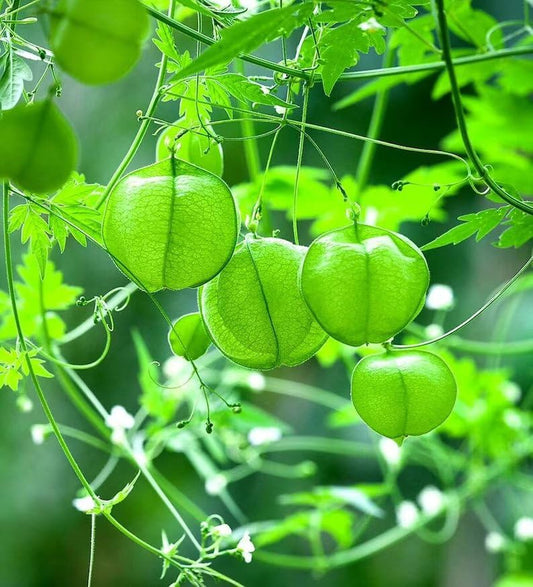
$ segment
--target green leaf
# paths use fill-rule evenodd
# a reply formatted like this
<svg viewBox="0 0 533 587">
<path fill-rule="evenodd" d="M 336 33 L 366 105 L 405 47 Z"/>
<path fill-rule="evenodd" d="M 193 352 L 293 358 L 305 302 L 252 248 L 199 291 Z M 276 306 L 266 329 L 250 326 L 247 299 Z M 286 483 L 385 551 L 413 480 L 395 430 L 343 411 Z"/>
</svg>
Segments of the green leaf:
<svg viewBox="0 0 533 587">
<path fill-rule="evenodd" d="M 227 64 L 234 58 L 246 52 L 250 52 L 282 35 L 287 35 L 303 23 L 312 14 L 313 8 L 312 3 L 305 3 L 269 10 L 253 16 L 247 20 L 238 22 L 221 32 L 221 39 L 205 51 L 197 58 L 179 72 L 179 77 L 183 78 L 213 67 Z"/>
<path fill-rule="evenodd" d="M 219 84 L 226 92 L 230 94 L 238 100 L 245 103 L 250 102 L 260 104 L 275 106 L 280 106 L 289 109 L 293 109 L 297 105 L 286 102 L 270 92 L 269 88 L 251 80 L 241 74 L 227 73 L 211 77 L 206 76 L 205 82 L 213 82 L 208 87 Z"/>
<path fill-rule="evenodd" d="M 52 245 L 49 236 L 49 227 L 42 215 L 42 209 L 33 204 L 29 203 L 15 207 L 10 214 L 9 227 L 10 233 L 21 228 L 21 241 L 24 245 L 29 239 L 30 243 L 30 251 L 34 255 L 38 262 L 41 277 L 44 277 L 49 251 Z"/>
<path fill-rule="evenodd" d="M 501 223 L 510 209 L 509 205 L 503 207 L 484 210 L 480 212 L 461 216 L 457 219 L 463 222 L 420 248 L 424 251 L 437 248 L 451 244 L 455 245 L 463 241 L 476 234 L 476 241 L 481 240 Z"/>
<path fill-rule="evenodd" d="M 370 44 L 368 37 L 365 32 L 361 30 L 359 23 L 354 20 L 345 24 L 329 30 L 325 32 L 320 41 L 320 52 L 322 67 L 321 69 L 324 92 L 329 96 L 335 84 L 340 76 L 346 68 L 356 65 L 359 59 L 359 52 L 368 52 Z"/>
<path fill-rule="evenodd" d="M 14 391 L 18 391 L 19 385 L 23 378 L 29 376 L 29 370 L 27 358 L 29 358 L 33 370 L 36 376 L 46 378 L 50 378 L 54 376 L 43 366 L 44 361 L 35 357 L 38 352 L 37 349 L 27 352 L 17 349 L 9 349 L 5 347 L 0 347 L 0 388 L 6 386 L 10 388 Z"/>
<path fill-rule="evenodd" d="M 486 47 L 487 34 L 499 23 L 494 18 L 485 12 L 471 7 L 471 0 L 447 0 L 446 5 L 446 12 L 450 29 L 457 36 L 480 49 Z M 502 36 L 501 31 L 496 29 L 494 34 L 491 35 L 492 46 L 499 48 Z"/>
<path fill-rule="evenodd" d="M 4 69 L 0 77 L 0 110 L 7 110 L 15 106 L 18 102 L 24 90 L 24 81 L 32 81 L 33 75 L 31 70 L 25 61 L 15 54 L 10 45 L 7 52 L 0 57 L 0 66 Z"/>
<path fill-rule="evenodd" d="M 533 216 L 518 209 L 513 208 L 503 224 L 506 228 L 500 236 L 497 246 L 502 248 L 511 247 L 517 248 L 522 246 L 533 239 Z"/>
<path fill-rule="evenodd" d="M 382 509 L 370 499 L 366 493 L 357 487 L 343 486 L 320 486 L 315 488 L 310 492 L 299 492 L 280 496 L 279 501 L 284 505 L 291 505 L 312 506 L 318 508 L 323 508 L 338 507 L 342 505 L 348 505 L 365 514 L 375 517 L 383 517 L 384 513 Z"/>
</svg>

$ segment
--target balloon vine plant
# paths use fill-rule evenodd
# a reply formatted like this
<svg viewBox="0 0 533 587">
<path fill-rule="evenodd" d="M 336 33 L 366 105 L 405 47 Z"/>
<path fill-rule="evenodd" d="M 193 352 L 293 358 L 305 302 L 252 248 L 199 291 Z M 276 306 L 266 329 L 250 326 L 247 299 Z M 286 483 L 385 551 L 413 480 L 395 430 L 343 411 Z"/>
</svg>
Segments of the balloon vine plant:
<svg viewBox="0 0 533 587">
<path fill-rule="evenodd" d="M 463 328 L 497 301 L 516 299 L 531 290 L 531 258 L 472 315 L 445 333 L 442 322 L 454 302 L 444 286 L 432 286 L 425 251 L 499 232 L 498 247 L 526 247 L 533 234 L 533 202 L 524 195 L 531 186 L 531 134 L 503 138 L 502 149 L 491 135 L 496 102 L 502 119 L 512 121 L 517 110 L 531 121 L 527 98 L 532 89 L 530 4 L 525 0 L 523 19 L 501 23 L 466 0 L 384 0 L 218 3 L 214 1 L 64 0 L 0 0 L 0 176 L 3 181 L 3 231 L 7 293 L 1 307 L 0 382 L 15 392 L 20 409 L 31 409 L 30 382 L 48 422 L 31 429 L 36 444 L 53 434 L 83 489 L 74 505 L 92 518 L 88 585 L 93 576 L 96 517 L 102 517 L 133 542 L 163 561 L 163 577 L 173 568 L 173 584 L 203 585 L 211 578 L 239 586 L 239 567 L 215 568 L 230 555 L 284 567 L 324 572 L 371 556 L 413 534 L 434 542 L 450 539 L 460 515 L 473 500 L 484 505 L 476 511 L 492 534 L 492 550 L 506 551 L 508 572 L 519 570 L 525 559 L 520 536 L 508 537 L 484 503 L 497 479 L 505 479 L 504 490 L 518 492 L 515 476 L 532 453 L 531 418 L 499 362 L 501 357 L 532 353 L 533 341 L 471 341 L 461 337 Z M 132 74 L 155 24 L 154 42 L 162 57 L 149 106 L 137 112 L 138 130 L 106 186 L 87 183 L 77 172 L 78 139 L 59 106 L 64 74 L 86 85 L 104 85 Z M 383 480 L 373 485 L 317 486 L 281 497 L 298 512 L 267 523 L 248 518 L 229 491 L 230 484 L 257 473 L 291 480 L 313 476 L 317 466 L 308 460 L 289 464 L 269 458 L 278 451 L 378 460 Z M 134 417 L 119 405 L 109 410 L 98 391 L 90 388 L 78 372 L 104 366 L 122 312 L 133 294 L 149 297 L 173 355 L 160 368 L 138 331 L 132 335 L 139 365 L 140 409 Z M 443 150 L 414 147 L 379 139 L 392 88 L 434 76 L 433 97 L 450 94 L 457 127 L 443 142 Z M 79 288 L 67 285 L 50 257 L 69 250 L 72 240 L 104 249 L 128 283 L 87 300 Z M 128 497 L 143 477 L 172 516 L 172 539 L 163 530 L 161 547 L 144 540 L 119 521 L 114 508 Z M 309 106 L 317 94 L 331 95 L 337 85 L 350 88 L 363 81 L 333 105 L 339 111 L 374 96 L 374 105 L 367 135 L 315 123 Z M 470 189 L 487 200 L 483 210 L 460 217 L 459 224 L 420 248 L 398 231 L 403 223 L 442 221 L 447 198 Z M 312 436 L 296 434 L 281 416 L 255 406 L 252 393 L 277 394 L 327 410 L 328 431 Z M 190 462 L 224 514 L 208 514 L 160 471 L 155 460 L 162 452 L 179 453 Z M 339 362 L 351 374 L 351 406 L 347 387 L 340 394 L 262 371 L 299 365 L 315 357 L 324 368 Z M 389 187 L 371 184 L 377 146 L 441 161 L 415 169 Z M 364 143 L 355 175 L 340 177 L 321 142 L 323 136 Z M 52 377 L 86 420 L 91 432 L 58 424 L 48 401 L 46 380 Z M 104 328 L 105 346 L 98 358 L 82 365 L 67 361 L 62 350 L 95 328 Z M 162 289 L 198 288 L 198 310 L 173 320 L 156 294 Z M 426 487 L 419 495 L 420 507 L 403 498 L 398 474 L 412 465 L 426 467 L 440 487 Z M 224 144 L 240 140 L 250 181 L 230 187 L 224 182 Z M 109 455 L 97 478 L 91 482 L 69 446 L 72 439 Z M 99 495 L 121 458 L 132 465 L 137 476 L 109 500 Z M 299 137 L 294 167 L 273 165 L 281 141 L 291 131 Z M 150 132 L 158 135 L 155 163 L 127 172 Z M 392 502 L 398 523 L 376 535 L 366 529 Z M 93 315 L 68 331 L 60 311 L 90 307 Z M 296 535 L 308 543 L 307 554 L 276 550 L 273 545 Z M 363 53 L 383 54 L 383 68 L 356 68 Z M 10 234 L 18 231 L 27 250 L 16 266 Z M 413 322 L 425 306 L 438 310 L 428 329 Z M 156 117 L 162 102 L 177 102 L 177 113 L 171 121 Z M 302 165 L 308 149 L 324 164 L 319 169 Z M 33 24 L 46 31 L 47 46 L 34 43 Z M 277 62 L 253 53 L 270 43 Z M 496 358 L 483 370 L 469 355 Z M 293 235 L 278 235 L 286 220 L 290 220 Z M 258 144 L 271 141 L 264 164 Z M 339 439 L 337 430 L 349 426 L 356 433 Z M 463 97 L 463 87 L 474 83 L 475 92 Z M 454 49 L 451 34 L 467 47 Z M 181 48 L 196 42 L 195 54 Z"/>
</svg>

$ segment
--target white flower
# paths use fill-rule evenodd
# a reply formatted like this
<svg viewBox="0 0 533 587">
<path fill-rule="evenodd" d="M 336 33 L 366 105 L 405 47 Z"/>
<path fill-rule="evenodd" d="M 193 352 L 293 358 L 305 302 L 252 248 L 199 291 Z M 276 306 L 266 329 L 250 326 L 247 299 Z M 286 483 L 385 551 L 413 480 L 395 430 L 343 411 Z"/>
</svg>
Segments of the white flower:
<svg viewBox="0 0 533 587">
<path fill-rule="evenodd" d="M 397 523 L 399 527 L 405 528 L 409 528 L 416 524 L 419 516 L 419 510 L 413 502 L 409 501 L 402 501 L 398 506 L 396 512 Z"/>
<path fill-rule="evenodd" d="M 425 333 L 427 337 L 431 339 L 436 338 L 440 336 L 444 333 L 443 327 L 437 324 L 429 324 L 425 329 Z"/>
<path fill-rule="evenodd" d="M 218 495 L 224 490 L 227 485 L 227 481 L 226 477 L 222 474 L 218 474 L 206 480 L 205 484 L 205 488 L 206 492 L 210 495 Z"/>
<path fill-rule="evenodd" d="M 437 488 L 433 486 L 427 486 L 419 493 L 417 500 L 423 512 L 430 516 L 435 515 L 440 512 L 444 505 L 447 497 Z"/>
<path fill-rule="evenodd" d="M 39 445 L 43 444 L 48 432 L 48 427 L 49 426 L 45 425 L 38 424 L 31 427 L 31 434 L 32 440 L 35 445 Z"/>
<path fill-rule="evenodd" d="M 248 435 L 248 439 L 249 443 L 253 446 L 257 446 L 277 441 L 282 437 L 282 432 L 280 428 L 274 427 L 254 427 L 249 431 Z"/>
<path fill-rule="evenodd" d="M 274 107 L 276 113 L 280 115 L 285 115 L 287 108 L 282 106 L 276 105 Z"/>
<path fill-rule="evenodd" d="M 525 542 L 533 540 L 533 518 L 529 517 L 523 517 L 518 519 L 514 527 L 514 534 L 517 540 Z"/>
<path fill-rule="evenodd" d="M 504 412 L 503 416 L 503 420 L 508 427 L 512 429 L 518 429 L 522 428 L 523 424 L 520 415 L 515 409 L 509 409 Z"/>
<path fill-rule="evenodd" d="M 237 546 L 237 550 L 241 553 L 243 558 L 246 563 L 250 563 L 252 560 L 252 554 L 255 550 L 255 547 L 250 538 L 249 532 L 245 532 L 243 536 L 239 542 Z"/>
<path fill-rule="evenodd" d="M 94 508 L 96 505 L 94 501 L 91 496 L 88 495 L 81 498 L 75 498 L 72 503 L 77 510 L 81 512 L 86 512 Z"/>
<path fill-rule="evenodd" d="M 366 21 L 363 22 L 358 25 L 361 30 L 366 31 L 371 31 L 371 32 L 379 30 L 385 30 L 385 27 L 384 27 L 379 23 L 377 21 L 374 17 L 372 17 Z"/>
<path fill-rule="evenodd" d="M 215 526 L 211 529 L 211 532 L 214 536 L 219 537 L 227 537 L 231 535 L 232 531 L 231 527 L 227 524 L 224 523 L 219 525 Z"/>
<path fill-rule="evenodd" d="M 379 441 L 379 449 L 384 459 L 389 466 L 393 467 L 399 464 L 401 457 L 401 449 L 395 441 L 389 438 L 382 437 Z"/>
<path fill-rule="evenodd" d="M 17 406 L 20 410 L 21 412 L 25 413 L 29 413 L 33 408 L 33 403 L 31 399 L 27 396 L 25 395 L 19 395 L 17 398 Z"/>
<path fill-rule="evenodd" d="M 266 382 L 265 378 L 261 373 L 257 372 L 253 372 L 248 375 L 247 381 L 249 388 L 255 391 L 263 391 L 266 386 Z"/>
<path fill-rule="evenodd" d="M 520 400 L 522 393 L 521 389 L 515 382 L 509 381 L 504 384 L 503 393 L 506 399 L 513 403 L 517 403 Z"/>
<path fill-rule="evenodd" d="M 434 284 L 429 289 L 426 300 L 426 308 L 433 310 L 448 310 L 452 308 L 454 303 L 454 296 L 453 291 L 449 286 L 441 284 Z"/>
<path fill-rule="evenodd" d="M 132 415 L 127 412 L 123 406 L 116 405 L 112 408 L 109 415 L 107 416 L 105 421 L 107 426 L 112 429 L 121 429 L 126 430 L 130 429 L 135 425 L 135 421 Z"/>
<path fill-rule="evenodd" d="M 504 549 L 506 541 L 504 536 L 498 532 L 490 532 L 486 535 L 485 542 L 485 547 L 488 552 L 496 553 L 501 551 Z"/>
</svg>

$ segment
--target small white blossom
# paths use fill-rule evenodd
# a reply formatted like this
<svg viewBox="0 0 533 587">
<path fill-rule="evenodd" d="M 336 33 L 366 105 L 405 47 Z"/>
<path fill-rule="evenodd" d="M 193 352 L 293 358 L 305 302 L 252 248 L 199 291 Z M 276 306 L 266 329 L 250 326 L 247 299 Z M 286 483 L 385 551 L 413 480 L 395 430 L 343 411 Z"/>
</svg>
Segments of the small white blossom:
<svg viewBox="0 0 533 587">
<path fill-rule="evenodd" d="M 533 540 L 533 518 L 529 517 L 523 517 L 518 519 L 514 527 L 514 534 L 517 540 L 525 542 Z"/>
<path fill-rule="evenodd" d="M 19 395 L 17 399 L 17 406 L 20 410 L 20 411 L 24 413 L 28 413 L 32 411 L 33 407 L 33 403 L 32 401 L 28 396 L 24 395 Z"/>
<path fill-rule="evenodd" d="M 427 486 L 419 493 L 417 500 L 423 512 L 428 515 L 436 515 L 443 507 L 447 497 L 437 488 L 433 486 Z"/>
<path fill-rule="evenodd" d="M 504 549 L 506 542 L 505 537 L 501 533 L 497 532 L 489 532 L 485 538 L 485 547 L 487 551 L 493 553 L 500 552 Z"/>
<path fill-rule="evenodd" d="M 388 465 L 392 467 L 398 465 L 401 459 L 401 449 L 395 441 L 389 438 L 382 437 L 379 441 L 379 449 L 384 459 Z"/>
<path fill-rule="evenodd" d="M 105 421 L 107 426 L 112 429 L 119 429 L 127 430 L 133 427 L 135 422 L 133 416 L 127 412 L 123 406 L 116 405 L 112 408 L 109 415 L 107 416 Z"/>
<path fill-rule="evenodd" d="M 507 409 L 503 415 L 503 419 L 506 425 L 510 428 L 514 429 L 518 429 L 522 428 L 523 424 L 522 420 L 519 413 L 513 409 Z"/>
<path fill-rule="evenodd" d="M 520 400 L 522 393 L 521 389 L 515 382 L 509 381 L 504 384 L 503 391 L 504 396 L 512 403 L 516 403 Z"/>
<path fill-rule="evenodd" d="M 276 105 L 275 104 L 274 108 L 277 114 L 281 115 L 285 115 L 287 108 L 282 106 Z"/>
<path fill-rule="evenodd" d="M 436 338 L 440 336 L 444 333 L 443 327 L 437 324 L 429 324 L 425 329 L 425 333 L 427 337 L 431 339 Z"/>
<path fill-rule="evenodd" d="M 253 446 L 258 446 L 266 444 L 280 440 L 282 436 L 282 430 L 276 427 L 254 427 L 249 431 L 248 435 L 248 439 L 249 443 Z"/>
<path fill-rule="evenodd" d="M 48 429 L 49 428 L 45 425 L 38 424 L 31 427 L 31 434 L 32 440 L 35 445 L 42 445 L 47 435 Z"/>
<path fill-rule="evenodd" d="M 414 502 L 408 501 L 402 501 L 398 506 L 396 512 L 397 523 L 399 527 L 405 528 L 409 528 L 416 524 L 419 516 L 419 511 Z"/>
<path fill-rule="evenodd" d="M 246 563 L 250 563 L 252 560 L 252 554 L 255 550 L 255 547 L 251 540 L 249 533 L 245 532 L 243 536 L 239 542 L 237 546 L 237 550 L 242 554 L 243 558 Z"/>
<path fill-rule="evenodd" d="M 266 386 L 266 382 L 265 378 L 261 373 L 257 372 L 253 372 L 248 375 L 247 381 L 249 388 L 255 391 L 263 391 Z"/>
<path fill-rule="evenodd" d="M 384 28 L 373 16 L 369 19 L 359 24 L 359 28 L 364 31 L 369 31 L 373 32 L 379 30 L 385 30 L 385 26 Z"/>
<path fill-rule="evenodd" d="M 220 537 L 227 537 L 231 535 L 232 531 L 231 527 L 227 524 L 224 523 L 213 527 L 210 532 L 215 536 Z"/>
<path fill-rule="evenodd" d="M 449 286 L 441 284 L 433 284 L 429 289 L 426 300 L 426 308 L 433 310 L 448 310 L 452 308 L 454 303 L 454 296 L 453 291 Z"/>
<path fill-rule="evenodd" d="M 88 495 L 81 498 L 75 498 L 72 503 L 75 508 L 79 511 L 84 513 L 94 508 L 96 505 L 94 501 L 91 496 Z"/>
<path fill-rule="evenodd" d="M 227 480 L 225 476 L 221 474 L 218 474 L 206 480 L 205 484 L 205 488 L 206 492 L 210 495 L 218 495 L 224 490 L 227 485 Z"/>
</svg>

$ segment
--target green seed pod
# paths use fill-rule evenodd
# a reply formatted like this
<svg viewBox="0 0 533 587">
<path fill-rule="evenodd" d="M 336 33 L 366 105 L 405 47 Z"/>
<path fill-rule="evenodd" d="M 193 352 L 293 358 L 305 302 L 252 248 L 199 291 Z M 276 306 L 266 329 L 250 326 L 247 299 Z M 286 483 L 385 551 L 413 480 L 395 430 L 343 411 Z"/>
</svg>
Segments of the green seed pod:
<svg viewBox="0 0 533 587">
<path fill-rule="evenodd" d="M 29 105 L 20 105 L 3 113 L 0 123 L 0 177 L 8 178 L 21 189 L 36 193 L 47 193 L 60 188 L 66 181 L 76 166 L 78 150 L 76 137 L 70 125 L 51 99 L 40 102 L 36 102 Z"/>
<path fill-rule="evenodd" d="M 361 418 L 371 428 L 386 437 L 398 439 L 411 435 L 422 435 L 442 424 L 451 413 L 456 400 L 457 386 L 452 372 L 441 358 L 429 352 L 414 350 L 390 351 L 383 354 L 366 356 L 355 366 L 352 376 L 351 389 L 353 405 Z"/>
<path fill-rule="evenodd" d="M 169 126 L 163 131 L 159 137 L 156 148 L 156 160 L 161 160 L 168 157 L 173 148 L 175 151 L 175 155 L 181 159 L 204 169 L 218 176 L 222 176 L 223 172 L 223 151 L 221 145 L 211 140 L 207 137 L 199 135 L 193 132 L 187 132 L 178 139 L 175 137 L 184 130 L 180 128 Z"/>
<path fill-rule="evenodd" d="M 120 269 L 129 271 L 134 279 L 147 290 L 153 292 L 163 288 L 180 289 L 199 286 L 213 278 L 226 264 L 232 256 L 238 236 L 239 222 L 235 201 L 227 185 L 218 177 L 193 165 L 174 158 L 168 158 L 160 162 L 135 171 L 124 177 L 110 193 L 103 218 L 103 239 L 106 247 L 117 261 Z"/>
<path fill-rule="evenodd" d="M 206 331 L 200 313 L 191 313 L 181 317 L 173 323 L 173 326 L 168 335 L 169 344 L 174 354 L 194 361 L 203 355 L 207 350 L 211 343 L 211 341 Z"/>
<path fill-rule="evenodd" d="M 388 340 L 403 329 L 422 309 L 429 282 L 429 271 L 424 257 L 416 245 L 402 235 L 376 227 L 359 224 L 353 224 L 346 227 L 331 231 L 319 237 L 311 244 L 301 269 L 299 280 L 304 299 L 322 328 L 332 337 L 346 344 L 357 346 L 367 343 L 381 343 Z"/>
<path fill-rule="evenodd" d="M 327 336 L 313 318 L 302 298 L 297 285 L 297 272 L 307 249 L 282 240 L 273 238 L 252 239 L 248 237 L 238 247 L 231 261 L 215 279 L 203 287 L 199 293 L 200 310 L 210 336 L 222 353 L 240 365 L 255 369 L 271 369 L 282 365 L 295 366 L 309 359 L 324 343 Z"/>
<path fill-rule="evenodd" d="M 147 12 L 138 0 L 60 0 L 51 14 L 50 45 L 54 53 L 55 59 L 62 69 L 81 82 L 92 85 L 105 84 L 115 81 L 124 76 L 135 64 L 141 55 L 143 44 L 149 33 L 149 20 Z"/>
</svg>

